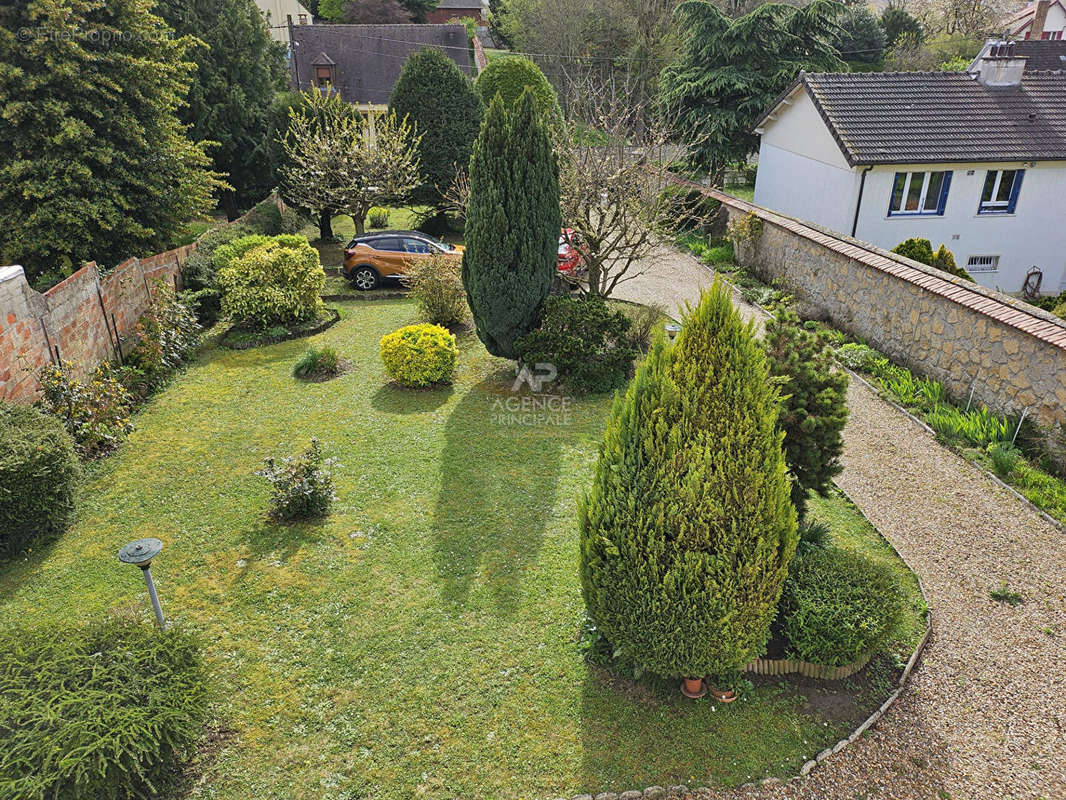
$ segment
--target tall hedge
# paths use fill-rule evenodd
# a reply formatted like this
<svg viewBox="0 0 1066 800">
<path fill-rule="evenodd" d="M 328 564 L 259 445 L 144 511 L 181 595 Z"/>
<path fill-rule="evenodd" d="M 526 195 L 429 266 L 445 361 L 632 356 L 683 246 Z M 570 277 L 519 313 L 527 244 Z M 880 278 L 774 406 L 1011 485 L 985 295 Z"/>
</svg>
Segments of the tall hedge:
<svg viewBox="0 0 1066 800">
<path fill-rule="evenodd" d="M 674 345 L 659 337 L 625 393 L 616 399 L 601 448 L 592 488 L 579 505 L 582 589 L 589 613 L 604 636 L 628 658 L 649 671 L 663 675 L 699 676 L 728 674 L 762 653 L 796 543 L 796 515 L 788 500 L 789 488 L 777 419 L 779 399 L 751 325 L 743 323 L 722 286 L 716 283 L 689 313 Z"/>
<path fill-rule="evenodd" d="M 559 200 L 559 171 L 546 121 L 537 110 L 534 95 L 525 90 L 513 112 L 509 112 L 498 97 L 491 103 L 475 146 L 470 168 L 470 195 L 465 232 L 466 248 L 463 256 L 462 279 L 478 335 L 491 354 L 516 359 L 515 341 L 537 327 L 557 268 L 557 248 L 561 222 Z"/>
<path fill-rule="evenodd" d="M 0 402 L 0 555 L 14 554 L 31 546 L 37 541 L 59 534 L 66 528 L 74 509 L 74 495 L 76 482 L 80 473 L 80 465 L 71 439 L 60 420 L 31 408 Z"/>
<path fill-rule="evenodd" d="M 412 55 L 407 61 L 390 97 L 390 109 L 399 117 L 408 116 L 422 137 L 419 146 L 420 167 L 425 183 L 415 191 L 414 201 L 437 204 L 452 183 L 458 171 L 468 169 L 474 142 L 477 138 L 484 113 L 484 106 L 471 81 L 450 58 L 437 49 L 426 49 Z"/>
<path fill-rule="evenodd" d="M 505 106 L 509 108 L 516 105 L 523 92 L 528 88 L 534 95 L 538 111 L 552 118 L 561 119 L 561 113 L 556 93 L 544 74 L 537 65 L 525 57 L 509 55 L 493 59 L 478 76 L 475 83 L 476 89 L 487 107 L 498 94 Z"/>
</svg>

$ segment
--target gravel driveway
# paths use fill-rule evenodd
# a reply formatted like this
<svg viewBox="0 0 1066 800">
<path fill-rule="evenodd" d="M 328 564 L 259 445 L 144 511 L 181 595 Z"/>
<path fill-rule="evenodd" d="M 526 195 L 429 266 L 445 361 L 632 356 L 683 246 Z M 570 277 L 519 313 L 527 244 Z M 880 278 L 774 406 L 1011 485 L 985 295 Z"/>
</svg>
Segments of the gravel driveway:
<svg viewBox="0 0 1066 800">
<path fill-rule="evenodd" d="M 854 380 L 849 390 L 850 419 L 845 430 L 844 472 L 836 481 L 922 578 L 934 616 L 935 632 L 899 701 L 866 736 L 826 761 L 800 782 L 731 793 L 699 791 L 691 797 L 864 798 L 976 798 L 995 800 L 1066 797 L 1066 536 L 965 460 L 939 445 L 924 429 Z M 713 272 L 692 257 L 675 251 L 649 265 L 644 275 L 619 286 L 618 297 L 662 305 L 673 314 L 713 281 Z M 1026 600 L 1015 608 L 992 600 L 988 592 L 1006 582 Z M 739 301 L 746 316 L 760 315 L 758 309 Z"/>
</svg>

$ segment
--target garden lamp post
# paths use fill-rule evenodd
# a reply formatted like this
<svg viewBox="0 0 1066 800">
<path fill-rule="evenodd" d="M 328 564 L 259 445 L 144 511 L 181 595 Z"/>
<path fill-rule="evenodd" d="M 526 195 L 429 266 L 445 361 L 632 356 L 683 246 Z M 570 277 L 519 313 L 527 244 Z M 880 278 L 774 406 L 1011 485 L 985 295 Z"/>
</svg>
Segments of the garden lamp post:
<svg viewBox="0 0 1066 800">
<path fill-rule="evenodd" d="M 154 612 L 158 627 L 162 629 L 165 627 L 165 620 L 150 569 L 151 560 L 162 551 L 163 545 L 159 539 L 153 538 L 144 538 L 129 543 L 122 547 L 118 555 L 120 562 L 138 566 L 142 571 Z"/>
<path fill-rule="evenodd" d="M 674 323 L 667 323 L 664 327 L 667 334 L 670 340 L 674 340 L 676 336 L 681 330 L 681 325 Z"/>
</svg>

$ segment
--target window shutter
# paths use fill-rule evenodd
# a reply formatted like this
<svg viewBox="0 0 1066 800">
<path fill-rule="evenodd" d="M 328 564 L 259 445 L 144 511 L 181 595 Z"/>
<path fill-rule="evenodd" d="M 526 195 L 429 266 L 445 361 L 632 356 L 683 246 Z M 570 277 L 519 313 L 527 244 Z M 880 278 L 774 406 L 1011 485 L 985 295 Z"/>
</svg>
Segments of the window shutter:
<svg viewBox="0 0 1066 800">
<path fill-rule="evenodd" d="M 1017 170 L 1015 176 L 1008 204 L 1007 213 L 1014 213 L 1017 200 L 1022 182 L 1026 170 Z"/>
<path fill-rule="evenodd" d="M 947 197 L 952 176 L 952 171 L 945 171 L 936 213 L 939 215 L 943 215 L 945 211 Z"/>
</svg>

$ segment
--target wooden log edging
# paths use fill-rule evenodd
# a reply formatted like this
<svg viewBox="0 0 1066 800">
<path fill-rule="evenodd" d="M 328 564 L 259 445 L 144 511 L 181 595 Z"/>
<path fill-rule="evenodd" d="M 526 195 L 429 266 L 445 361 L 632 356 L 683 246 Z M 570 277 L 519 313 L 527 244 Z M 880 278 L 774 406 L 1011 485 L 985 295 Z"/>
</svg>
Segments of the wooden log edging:
<svg viewBox="0 0 1066 800">
<path fill-rule="evenodd" d="M 871 658 L 872 653 L 867 653 L 855 661 L 845 665 L 837 666 L 826 665 L 795 659 L 780 659 L 762 658 L 756 659 L 744 667 L 744 671 L 762 675 L 781 675 L 798 673 L 807 677 L 826 680 L 839 680 L 850 676 L 864 668 Z"/>
</svg>

